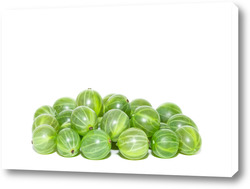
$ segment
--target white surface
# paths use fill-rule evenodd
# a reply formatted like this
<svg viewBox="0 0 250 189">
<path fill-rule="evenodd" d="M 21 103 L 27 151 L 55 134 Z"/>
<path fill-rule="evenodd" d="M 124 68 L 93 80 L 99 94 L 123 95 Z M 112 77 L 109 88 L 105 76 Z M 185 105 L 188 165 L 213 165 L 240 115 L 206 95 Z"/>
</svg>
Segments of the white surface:
<svg viewBox="0 0 250 189">
<path fill-rule="evenodd" d="M 248 136 L 250 131 L 248 125 L 250 124 L 248 114 L 250 105 L 247 96 L 249 96 L 249 55 L 248 51 L 250 42 L 247 34 L 250 33 L 250 14 L 250 1 L 242 0 L 233 0 L 239 6 L 240 10 L 240 63 L 241 61 L 240 78 L 241 89 L 240 98 L 240 150 L 240 171 L 232 178 L 227 179 L 221 178 L 193 177 L 154 176 L 113 174 L 99 174 L 77 173 L 26 171 L 9 171 L 1 169 L 0 174 L 0 185 L 5 188 L 18 188 L 22 187 L 29 188 L 42 188 L 47 187 L 68 188 L 69 186 L 74 187 L 86 187 L 84 186 L 95 188 L 111 188 L 111 186 L 119 186 L 119 188 L 139 188 L 150 189 L 159 187 L 178 188 L 202 188 L 206 189 L 211 188 L 233 189 L 238 188 L 248 188 L 250 184 L 249 175 L 250 165 L 248 160 L 250 157 L 250 152 L 249 148 L 250 140 Z M 103 0 L 38 0 L 1 0 L 0 11 L 6 8 L 40 7 L 63 6 L 78 6 L 83 5 L 87 2 L 92 3 L 104 3 Z M 153 0 L 105 0 L 105 3 L 125 1 L 135 3 L 148 2 Z M 180 2 L 180 0 L 155 0 L 152 2 Z M 185 0 L 185 2 L 191 2 L 194 0 Z M 199 0 L 199 2 L 204 2 L 208 0 Z M 217 0 L 209 0 L 213 2 Z"/>
<path fill-rule="evenodd" d="M 2 47 L 2 109 L 3 169 L 54 170 L 92 172 L 127 173 L 181 175 L 212 176 L 232 176 L 237 170 L 237 117 L 233 117 L 237 111 L 237 67 L 236 62 L 237 56 L 231 57 L 235 52 L 232 45 L 238 41 L 232 38 L 233 19 L 237 19 L 237 9 L 233 4 L 180 4 L 164 5 L 87 7 L 74 9 L 46 9 L 14 10 L 6 11 L 3 16 Z M 52 105 L 55 100 L 63 96 L 76 97 L 78 93 L 89 87 L 100 92 L 102 96 L 111 93 L 120 93 L 125 95 L 131 100 L 140 97 L 149 100 L 155 108 L 163 102 L 170 101 L 179 105 L 185 114 L 189 116 L 197 123 L 203 142 L 201 152 L 194 156 L 185 156 L 181 155 L 169 160 L 158 159 L 150 155 L 147 159 L 139 161 L 131 161 L 125 160 L 116 155 L 102 161 L 92 161 L 84 159 L 80 156 L 69 159 L 62 158 L 55 154 L 44 156 L 35 153 L 30 145 L 32 118 L 35 110 L 40 106 L 46 104 Z"/>
</svg>

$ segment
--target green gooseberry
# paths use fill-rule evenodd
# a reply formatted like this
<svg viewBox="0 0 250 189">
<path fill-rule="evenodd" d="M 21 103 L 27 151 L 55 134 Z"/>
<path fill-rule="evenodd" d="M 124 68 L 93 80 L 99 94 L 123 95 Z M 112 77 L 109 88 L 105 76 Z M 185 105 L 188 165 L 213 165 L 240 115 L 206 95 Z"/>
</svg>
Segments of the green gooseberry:
<svg viewBox="0 0 250 189">
<path fill-rule="evenodd" d="M 175 131 L 179 128 L 185 125 L 188 125 L 193 127 L 198 130 L 197 126 L 196 125 L 192 119 L 185 115 L 181 114 L 177 114 L 169 118 L 168 123 L 167 121 L 167 125 L 171 128 L 171 130 Z"/>
<path fill-rule="evenodd" d="M 41 125 L 46 124 L 51 126 L 57 131 L 58 131 L 60 126 L 56 118 L 53 116 L 49 114 L 42 114 L 38 116 L 38 118 L 37 116 L 33 122 L 32 129 L 32 133 L 35 129 L 35 128 Z"/>
<path fill-rule="evenodd" d="M 160 129 L 171 129 L 169 125 L 165 123 L 161 122 L 160 125 Z"/>
<path fill-rule="evenodd" d="M 130 128 L 121 133 L 121 134 L 118 139 L 117 145 L 121 154 L 126 158 L 132 160 L 138 160 L 143 158 L 148 154 L 149 144 L 148 138 L 146 134 L 143 130 L 136 128 Z"/>
<path fill-rule="evenodd" d="M 148 106 L 152 107 L 152 106 L 147 100 L 143 99 L 136 99 L 130 102 L 131 111 L 131 115 L 132 115 L 137 107 L 142 106 Z"/>
<path fill-rule="evenodd" d="M 104 105 L 107 100 L 113 95 L 115 94 L 113 93 L 111 94 L 106 95 L 103 99 L 103 105 L 100 113 L 99 116 L 102 117 L 105 112 L 104 111 Z"/>
<path fill-rule="evenodd" d="M 65 122 L 60 126 L 59 131 L 65 128 L 72 128 L 71 122 Z"/>
<path fill-rule="evenodd" d="M 106 132 L 110 137 L 112 141 L 113 142 L 117 142 L 119 135 L 125 130 L 129 128 L 130 124 L 129 118 L 126 113 L 118 109 L 112 109 L 105 113 L 104 115 L 100 125 L 100 128 Z"/>
<path fill-rule="evenodd" d="M 64 110 L 59 113 L 56 118 L 57 118 L 58 123 L 61 125 L 66 122 L 70 122 L 71 120 L 71 115 L 73 111 L 74 110 L 69 109 L 68 110 Z"/>
<path fill-rule="evenodd" d="M 124 95 L 116 94 L 115 94 L 108 98 L 108 99 L 104 104 L 104 111 L 105 113 L 112 109 L 119 109 L 123 111 L 129 116 L 130 116 L 131 109 L 130 107 L 129 100 Z"/>
<path fill-rule="evenodd" d="M 100 160 L 105 158 L 110 153 L 111 149 L 111 140 L 108 134 L 102 130 L 93 130 L 89 132 L 82 138 L 82 140 L 80 150 L 82 154 L 82 155 L 89 159 L 94 160 Z"/>
<path fill-rule="evenodd" d="M 33 115 L 34 119 L 40 115 L 43 114 L 49 114 L 55 117 L 56 117 L 57 113 L 55 109 L 52 107 L 48 105 L 46 105 L 39 107 L 35 112 L 34 117 Z"/>
<path fill-rule="evenodd" d="M 89 88 L 86 90 L 85 90 L 78 94 L 76 101 L 77 106 L 87 106 L 93 110 L 94 110 L 96 114 L 98 117 L 102 114 L 101 112 L 103 104 L 102 99 L 102 98 L 98 92 Z"/>
<path fill-rule="evenodd" d="M 164 103 L 159 106 L 156 110 L 159 114 L 161 119 L 161 122 L 167 123 L 168 119 L 172 116 L 176 114 L 181 114 L 182 112 L 180 108 L 175 104 L 174 103 L 166 102 L 168 103 Z"/>
<path fill-rule="evenodd" d="M 57 140 L 57 150 L 58 154 L 64 157 L 73 157 L 78 155 L 80 147 L 80 144 L 81 142 L 79 134 L 73 129 L 71 128 L 64 128 L 58 133 Z"/>
<path fill-rule="evenodd" d="M 148 137 L 151 137 L 156 131 L 160 129 L 160 117 L 157 111 L 152 108 L 153 107 L 145 106 L 141 106 L 137 108 L 136 108 L 131 118 L 131 122 L 133 127 L 141 129 L 145 132 Z"/>
<path fill-rule="evenodd" d="M 76 130 L 77 131 L 79 135 L 84 136 L 89 131 L 95 129 L 97 129 L 98 125 L 96 112 L 87 106 L 80 106 L 76 108 L 75 108 L 72 113 L 71 116 L 71 120 L 72 128 Z"/>
<path fill-rule="evenodd" d="M 33 132 L 32 136 L 32 140 L 33 148 L 37 153 L 47 155 L 45 154 L 50 154 L 56 151 L 56 141 L 57 133 L 55 129 L 51 126 L 46 124 L 36 127 L 35 130 Z"/>
<path fill-rule="evenodd" d="M 176 133 L 179 138 L 180 143 L 179 146 L 179 152 L 186 155 L 193 155 L 197 153 L 200 149 L 202 142 L 201 137 L 198 131 L 194 127 L 190 126 L 182 126 L 176 130 Z"/>
<path fill-rule="evenodd" d="M 161 129 L 157 131 L 156 131 L 153 136 L 151 140 L 151 148 L 154 155 L 161 158 L 170 158 L 174 157 L 177 153 L 179 148 L 179 139 L 175 132 L 169 129 Z"/>
<path fill-rule="evenodd" d="M 54 105 L 53 106 L 53 107 L 56 111 L 58 115 L 61 112 L 65 110 L 72 110 L 76 108 L 76 103 L 74 99 L 67 97 L 63 97 L 55 101 Z"/>
</svg>

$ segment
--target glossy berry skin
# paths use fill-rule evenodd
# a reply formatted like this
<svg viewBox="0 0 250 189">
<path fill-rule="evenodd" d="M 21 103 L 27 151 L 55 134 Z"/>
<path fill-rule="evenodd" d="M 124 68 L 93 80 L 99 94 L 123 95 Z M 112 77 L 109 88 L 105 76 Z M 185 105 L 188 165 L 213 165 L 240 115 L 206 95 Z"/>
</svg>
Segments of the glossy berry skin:
<svg viewBox="0 0 250 189">
<path fill-rule="evenodd" d="M 126 158 L 132 160 L 138 160 L 143 158 L 147 155 L 149 147 L 149 142 L 147 136 L 143 130 L 136 128 L 130 128 L 121 133 L 118 139 L 117 145 L 121 154 Z"/>
<path fill-rule="evenodd" d="M 132 115 L 137 107 L 142 106 L 148 106 L 152 107 L 152 106 L 147 100 L 143 99 L 136 99 L 130 102 L 131 111 L 131 115 Z"/>
<path fill-rule="evenodd" d="M 89 159 L 94 160 L 100 160 L 105 158 L 110 153 L 111 147 L 111 140 L 108 134 L 105 132 L 101 130 L 95 130 L 88 132 L 83 138 L 81 144 L 80 150 L 83 155 L 84 156 Z"/>
<path fill-rule="evenodd" d="M 68 109 L 70 110 L 64 110 L 59 113 L 56 118 L 57 118 L 57 120 L 59 124 L 60 125 L 61 125 L 66 122 L 70 122 L 71 120 L 71 115 L 73 111 L 74 110 Z"/>
<path fill-rule="evenodd" d="M 192 155 L 196 154 L 199 150 L 201 146 L 202 142 L 199 132 L 193 127 L 191 126 L 183 126 L 176 130 L 176 133 L 178 137 L 180 142 L 179 147 L 179 152 L 186 155 Z"/>
<path fill-rule="evenodd" d="M 76 130 L 77 131 L 79 135 L 84 136 L 89 131 L 95 129 L 97 129 L 98 126 L 97 117 L 96 113 L 90 108 L 86 106 L 80 106 L 76 108 L 75 108 L 72 113 L 71 116 L 71 122 L 72 128 Z"/>
<path fill-rule="evenodd" d="M 74 130 L 70 128 L 64 128 L 58 133 L 57 140 L 57 150 L 58 154 L 64 157 L 73 157 L 77 155 L 78 155 L 80 147 L 80 143 L 81 143 L 79 134 Z"/>
<path fill-rule="evenodd" d="M 99 115 L 99 117 L 102 117 L 105 112 L 104 111 L 104 105 L 107 100 L 113 95 L 115 94 L 114 93 L 106 95 L 103 99 L 103 104 L 102 109 Z"/>
<path fill-rule="evenodd" d="M 153 154 L 157 156 L 158 157 L 163 158 L 165 159 L 170 158 L 176 155 L 178 151 L 179 147 L 179 139 L 175 132 L 169 129 L 162 129 L 155 132 L 151 140 L 151 147 Z"/>
<path fill-rule="evenodd" d="M 130 115 L 131 110 L 130 106 L 129 101 L 124 95 L 116 94 L 115 94 L 108 98 L 108 99 L 104 104 L 104 111 L 105 113 L 112 109 L 119 109 L 126 113 L 129 117 Z"/>
<path fill-rule="evenodd" d="M 168 125 L 171 129 L 171 130 L 175 131 L 179 128 L 183 126 L 188 125 L 193 127 L 198 130 L 197 126 L 196 125 L 192 119 L 185 115 L 181 114 L 177 114 L 173 116 L 168 120 L 167 126 Z"/>
<path fill-rule="evenodd" d="M 97 122 L 98 122 L 97 125 L 98 123 L 98 128 L 100 128 L 101 122 L 103 117 L 98 117 Z"/>
<path fill-rule="evenodd" d="M 133 127 L 141 129 L 145 132 L 148 137 L 151 137 L 156 131 L 160 129 L 160 117 L 158 113 L 152 107 L 146 106 L 141 106 L 137 108 L 136 109 L 134 113 L 131 118 L 131 122 Z"/>
<path fill-rule="evenodd" d="M 160 129 L 171 129 L 169 125 L 165 123 L 161 122 L 160 125 Z"/>
<path fill-rule="evenodd" d="M 166 123 L 167 123 L 169 118 L 174 115 L 177 114 L 181 114 L 182 112 L 181 110 L 176 104 L 167 102 L 168 103 L 164 103 L 159 106 L 156 110 L 159 114 L 161 119 L 161 122 Z"/>
<path fill-rule="evenodd" d="M 37 153 L 47 155 L 45 154 L 50 154 L 56 151 L 56 141 L 57 133 L 55 129 L 52 126 L 44 124 L 45 125 L 41 125 L 35 129 L 32 135 L 32 138 L 33 148 Z"/>
<path fill-rule="evenodd" d="M 72 128 L 71 122 L 65 122 L 60 126 L 59 131 L 65 128 Z"/>
<path fill-rule="evenodd" d="M 65 97 L 61 98 L 55 101 L 54 105 L 53 106 L 54 110 L 55 109 L 57 113 L 58 114 L 63 111 L 66 110 L 72 110 L 76 108 L 76 103 L 74 99 L 68 97 Z"/>
<path fill-rule="evenodd" d="M 35 129 L 35 128 L 41 125 L 46 124 L 51 126 L 57 131 L 58 131 L 60 126 L 56 118 L 53 116 L 49 114 L 42 114 L 37 117 L 36 118 L 33 122 L 32 129 L 32 133 Z"/>
<path fill-rule="evenodd" d="M 104 115 L 100 125 L 100 128 L 106 132 L 110 137 L 112 141 L 113 142 L 117 142 L 118 138 L 123 131 L 129 128 L 130 124 L 129 118 L 126 113 L 118 109 L 114 109 L 110 110 L 106 113 Z"/>
<path fill-rule="evenodd" d="M 114 93 L 113 93 L 106 95 L 103 99 L 103 103 L 105 103 L 110 97 L 114 95 Z"/>
<path fill-rule="evenodd" d="M 93 110 L 94 110 L 96 114 L 98 117 L 102 114 L 101 110 L 103 105 L 102 98 L 98 92 L 89 88 L 89 89 L 83 91 L 79 94 L 78 95 L 76 101 L 77 106 L 87 106 Z"/>
<path fill-rule="evenodd" d="M 39 107 L 36 111 L 34 115 L 34 119 L 40 115 L 43 114 L 47 114 L 51 115 L 55 117 L 57 114 L 56 110 L 52 107 L 48 105 L 44 105 L 44 106 Z"/>
</svg>

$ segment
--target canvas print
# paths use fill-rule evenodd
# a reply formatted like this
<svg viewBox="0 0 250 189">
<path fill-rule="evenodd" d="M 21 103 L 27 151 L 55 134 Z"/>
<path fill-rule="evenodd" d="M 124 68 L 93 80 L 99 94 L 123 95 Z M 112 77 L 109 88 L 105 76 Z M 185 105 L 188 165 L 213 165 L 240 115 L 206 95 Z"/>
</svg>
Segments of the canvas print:
<svg viewBox="0 0 250 189">
<path fill-rule="evenodd" d="M 117 5 L 105 6 L 101 5 L 70 8 L 13 9 L 5 10 L 2 17 L 2 105 L 1 125 L 2 133 L 2 165 L 4 169 L 60 171 L 106 173 L 199 176 L 232 177 L 238 170 L 238 9 L 233 3 L 201 3 Z"/>
</svg>

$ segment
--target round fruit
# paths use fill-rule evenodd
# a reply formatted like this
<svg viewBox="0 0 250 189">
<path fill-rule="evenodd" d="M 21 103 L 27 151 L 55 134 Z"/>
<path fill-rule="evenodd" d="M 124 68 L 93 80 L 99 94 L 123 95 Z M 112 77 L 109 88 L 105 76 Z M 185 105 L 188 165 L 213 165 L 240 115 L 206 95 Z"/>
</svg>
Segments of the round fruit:
<svg viewBox="0 0 250 189">
<path fill-rule="evenodd" d="M 44 124 L 45 125 L 41 125 L 35 129 L 33 133 L 32 138 L 33 147 L 36 152 L 40 154 L 50 154 L 56 151 L 56 139 L 57 135 L 56 131 L 52 126 Z"/>
<path fill-rule="evenodd" d="M 172 116 L 176 114 L 181 114 L 182 112 L 181 110 L 176 104 L 172 103 L 164 103 L 160 105 L 156 110 L 159 114 L 161 119 L 161 122 L 167 123 L 168 119 Z"/>
<path fill-rule="evenodd" d="M 62 98 L 61 98 L 57 100 L 56 101 L 53 106 L 53 107 L 56 111 L 58 114 L 63 111 L 66 110 L 72 110 L 76 108 L 76 103 L 74 99 L 68 97 L 64 97 Z"/>
<path fill-rule="evenodd" d="M 152 106 L 147 100 L 143 99 L 136 99 L 130 102 L 131 111 L 131 115 L 132 115 L 137 107 L 142 106 L 148 106 L 152 107 Z"/>
<path fill-rule="evenodd" d="M 98 128 L 100 128 L 101 122 L 103 117 L 98 117 L 97 120 L 98 123 L 96 124 L 98 124 Z"/>
<path fill-rule="evenodd" d="M 135 109 L 134 113 L 131 118 L 131 122 L 133 126 L 133 127 L 141 129 L 145 132 L 148 137 L 151 137 L 156 131 L 160 129 L 160 117 L 158 113 L 152 107 L 146 106 L 141 106 Z"/>
<path fill-rule="evenodd" d="M 57 120 L 54 116 L 47 114 L 42 114 L 37 117 L 36 118 L 33 123 L 32 130 L 33 132 L 35 129 L 35 128 L 41 125 L 46 124 L 51 126 L 57 131 L 59 130 L 59 126 L 60 126 Z"/>
<path fill-rule="evenodd" d="M 102 99 L 99 93 L 96 91 L 89 88 L 89 89 L 83 91 L 78 95 L 76 100 L 77 106 L 87 106 L 93 110 L 94 110 L 97 116 L 99 116 L 101 114 L 102 106 L 103 106 Z"/>
<path fill-rule="evenodd" d="M 39 107 L 36 111 L 34 115 L 34 119 L 40 115 L 43 114 L 49 114 L 55 117 L 57 114 L 55 109 L 48 105 L 44 105 L 44 106 Z"/>
<path fill-rule="evenodd" d="M 103 105 L 100 113 L 99 116 L 102 117 L 105 112 L 104 111 L 104 105 L 107 100 L 113 95 L 115 94 L 113 92 L 112 94 L 106 95 L 103 99 Z"/>
<path fill-rule="evenodd" d="M 64 157 L 72 157 L 77 156 L 80 148 L 80 137 L 76 131 L 70 128 L 64 128 L 58 133 L 57 140 L 57 150 L 60 155 Z"/>
<path fill-rule="evenodd" d="M 174 156 L 175 156 L 178 151 L 179 145 L 179 140 L 177 135 L 172 130 L 168 129 L 162 129 L 157 131 L 156 131 L 153 136 L 151 142 L 151 148 L 153 153 L 157 156 L 161 158 L 170 158 Z"/>
<path fill-rule="evenodd" d="M 95 112 L 90 108 L 86 106 L 80 106 L 73 110 L 71 117 L 71 122 L 73 129 L 74 129 L 82 136 L 83 136 L 90 130 L 97 129 L 98 124 L 97 120 L 97 116 Z"/>
<path fill-rule="evenodd" d="M 131 109 L 130 107 L 129 100 L 124 96 L 119 94 L 115 94 L 108 98 L 108 99 L 104 104 L 104 111 L 105 113 L 112 109 L 119 109 L 123 111 L 129 116 L 130 116 Z"/>
<path fill-rule="evenodd" d="M 115 94 L 113 92 L 112 94 L 106 95 L 103 99 L 103 104 L 113 95 Z"/>
<path fill-rule="evenodd" d="M 188 125 L 193 127 L 198 130 L 197 126 L 196 125 L 190 117 L 189 119 L 189 117 L 182 114 L 177 114 L 175 115 L 170 118 L 169 119 L 167 123 L 168 125 L 171 129 L 171 130 L 175 131 L 179 128 L 185 125 Z"/>
<path fill-rule="evenodd" d="M 130 128 L 126 130 L 119 136 L 117 144 L 118 147 L 120 152 L 125 158 L 134 160 L 141 159 L 147 155 L 149 147 L 149 142 L 147 136 L 143 130 L 136 128 Z"/>
<path fill-rule="evenodd" d="M 104 159 L 110 152 L 111 148 L 111 140 L 108 134 L 101 130 L 95 130 L 88 132 L 83 138 L 81 144 L 80 150 L 83 155 L 84 156 L 89 159 L 96 160 Z"/>
<path fill-rule="evenodd" d="M 70 110 L 64 110 L 59 113 L 57 117 L 56 117 L 59 124 L 61 125 L 66 122 L 70 122 L 71 120 L 71 115 L 73 111 L 74 110 L 68 109 Z"/>
<path fill-rule="evenodd" d="M 163 123 L 161 121 L 160 125 L 160 129 L 171 129 L 169 125 L 165 123 Z"/>
<path fill-rule="evenodd" d="M 71 122 L 65 122 L 60 126 L 59 131 L 65 128 L 72 128 Z"/>
<path fill-rule="evenodd" d="M 100 128 L 106 132 L 110 137 L 113 142 L 117 142 L 119 135 L 125 130 L 129 128 L 130 123 L 129 118 L 126 113 L 118 109 L 113 109 L 111 110 L 110 110 L 106 113 L 104 115 L 100 125 Z"/>
<path fill-rule="evenodd" d="M 196 154 L 199 150 L 201 146 L 202 141 L 201 140 L 200 134 L 198 132 L 194 127 L 190 126 L 182 126 L 182 127 L 176 130 L 176 133 L 179 138 L 180 143 L 179 146 L 179 152 L 186 155 L 192 155 Z"/>
</svg>

